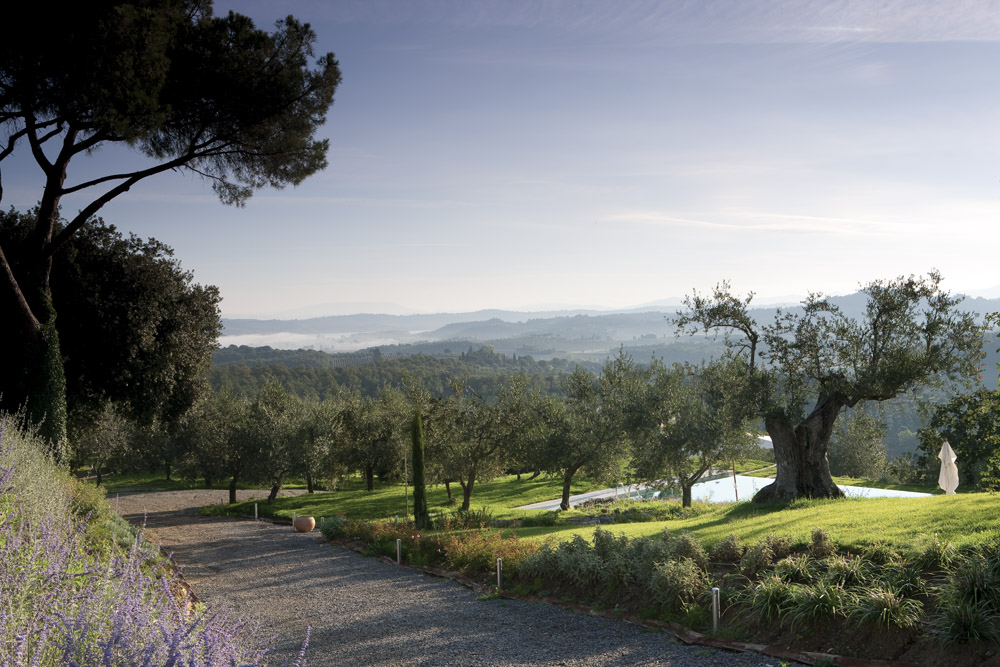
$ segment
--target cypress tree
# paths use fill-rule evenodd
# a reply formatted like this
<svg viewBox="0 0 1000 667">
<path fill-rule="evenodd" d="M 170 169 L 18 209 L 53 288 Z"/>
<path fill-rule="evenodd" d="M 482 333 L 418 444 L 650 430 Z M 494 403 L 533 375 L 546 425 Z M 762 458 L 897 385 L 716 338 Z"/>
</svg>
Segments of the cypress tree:
<svg viewBox="0 0 1000 667">
<path fill-rule="evenodd" d="M 427 529 L 432 528 L 426 498 L 424 468 L 424 450 L 421 413 L 418 408 L 414 417 L 412 433 L 412 447 L 414 516 L 416 529 Z"/>
</svg>

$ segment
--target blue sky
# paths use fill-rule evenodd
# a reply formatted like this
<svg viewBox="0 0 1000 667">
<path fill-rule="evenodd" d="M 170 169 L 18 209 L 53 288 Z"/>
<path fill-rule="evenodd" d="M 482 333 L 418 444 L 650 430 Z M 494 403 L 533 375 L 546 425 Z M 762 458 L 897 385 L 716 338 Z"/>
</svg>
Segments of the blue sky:
<svg viewBox="0 0 1000 667">
<path fill-rule="evenodd" d="M 367 310 L 460 311 L 487 308 L 542 309 L 555 305 L 625 307 L 706 289 L 723 279 L 766 300 L 814 292 L 850 293 L 865 281 L 939 269 L 951 291 L 980 293 L 1000 284 L 995 258 L 1000 242 L 1000 14 L 986 2 L 744 2 L 739 0 L 675 2 L 216 1 L 217 13 L 235 8 L 265 26 L 290 12 L 316 29 L 319 52 L 334 51 L 345 76 L 322 134 L 331 139 L 330 167 L 297 188 L 258 192 L 244 209 L 224 207 L 197 177 L 172 175 L 148 181 L 103 210 L 109 223 L 168 243 L 198 281 L 220 286 L 225 316 L 319 315 Z M 5 205 L 28 207 L 39 197 L 40 178 L 31 163 L 22 159 L 15 174 L 5 169 Z M 96 167 L 135 157 L 103 150 L 92 157 Z"/>
</svg>

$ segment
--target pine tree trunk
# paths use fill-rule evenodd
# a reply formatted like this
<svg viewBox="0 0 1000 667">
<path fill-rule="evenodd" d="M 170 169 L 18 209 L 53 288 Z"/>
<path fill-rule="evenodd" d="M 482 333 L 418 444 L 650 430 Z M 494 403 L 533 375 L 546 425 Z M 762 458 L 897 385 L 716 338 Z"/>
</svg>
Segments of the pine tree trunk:
<svg viewBox="0 0 1000 667">
<path fill-rule="evenodd" d="M 691 507 L 692 503 L 692 484 L 682 483 L 682 507 Z"/>
<path fill-rule="evenodd" d="M 314 493 L 314 486 L 313 481 L 311 473 L 306 472 L 307 493 L 311 494 Z"/>
<path fill-rule="evenodd" d="M 67 442 L 67 423 L 66 384 L 59 340 L 55 322 L 55 312 L 48 297 L 41 297 L 43 304 L 37 310 L 44 312 L 35 335 L 21 335 L 24 343 L 22 396 L 16 391 L 10 396 L 0 397 L 23 401 L 27 417 L 31 423 L 38 425 L 40 435 L 49 441 L 57 460 L 62 460 Z"/>
<path fill-rule="evenodd" d="M 827 452 L 835 421 L 843 406 L 839 401 L 821 398 L 812 413 L 796 426 L 782 415 L 767 416 L 765 426 L 772 440 L 777 466 L 777 474 L 774 482 L 758 491 L 753 502 L 788 502 L 800 497 L 815 498 L 838 498 L 844 495 L 832 479 L 827 458 Z"/>
<path fill-rule="evenodd" d="M 450 480 L 445 480 L 444 484 L 445 484 L 448 501 L 450 505 L 453 501 L 453 497 L 452 492 L 450 486 Z"/>
<path fill-rule="evenodd" d="M 239 476 L 238 474 L 234 474 L 230 483 L 229 488 L 229 504 L 236 504 L 236 497 L 237 485 Z"/>
<path fill-rule="evenodd" d="M 365 468 L 366 487 L 369 492 L 374 490 L 374 467 L 370 465 Z"/>
</svg>

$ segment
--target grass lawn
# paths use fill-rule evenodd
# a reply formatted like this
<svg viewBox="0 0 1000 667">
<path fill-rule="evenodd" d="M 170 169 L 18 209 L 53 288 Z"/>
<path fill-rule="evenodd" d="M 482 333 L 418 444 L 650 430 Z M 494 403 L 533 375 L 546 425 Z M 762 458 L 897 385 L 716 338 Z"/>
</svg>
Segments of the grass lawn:
<svg viewBox="0 0 1000 667">
<path fill-rule="evenodd" d="M 970 494 L 921 498 L 871 498 L 797 501 L 789 505 L 755 505 L 751 503 L 721 505 L 707 513 L 691 518 L 645 523 L 605 525 L 604 529 L 632 537 L 657 533 L 665 529 L 690 532 L 709 549 L 729 534 L 737 534 L 744 544 L 756 543 L 769 534 L 786 535 L 795 543 L 807 544 L 815 527 L 826 530 L 835 544 L 850 549 L 882 539 L 904 553 L 921 552 L 936 537 L 960 546 L 1000 539 L 1000 523 L 996 520 L 1000 507 L 1000 495 L 984 493 Z M 542 539 L 556 534 L 560 540 L 569 539 L 576 533 L 590 539 L 594 526 L 574 527 L 561 525 L 554 528 L 519 528 L 514 531 L 523 538 Z"/>
<path fill-rule="evenodd" d="M 963 546 L 1000 538 L 1000 494 L 968 493 L 951 496 L 940 495 L 928 498 L 869 498 L 797 501 L 789 505 L 756 505 L 749 503 L 718 505 L 705 504 L 704 513 L 694 517 L 642 523 L 607 524 L 602 528 L 631 537 L 659 533 L 665 529 L 690 532 L 709 548 L 731 533 L 738 535 L 744 544 L 753 544 L 769 534 L 787 535 L 796 543 L 807 544 L 815 527 L 825 529 L 835 543 L 849 549 L 882 539 L 904 553 L 921 552 L 935 537 Z M 377 485 L 375 491 L 367 493 L 361 480 L 354 477 L 332 493 L 305 494 L 280 498 L 270 507 L 262 501 L 267 492 L 263 489 L 257 507 L 262 516 L 291 518 L 292 513 L 320 517 L 341 514 L 357 520 L 404 516 L 404 487 L 397 485 Z M 531 480 L 509 476 L 477 484 L 472 499 L 472 510 L 488 507 L 494 519 L 519 518 L 541 513 L 513 508 L 559 496 L 560 480 L 550 477 Z M 529 540 L 570 539 L 575 533 L 591 538 L 595 526 L 562 523 L 549 527 L 519 527 L 509 531 Z M 431 511 L 450 513 L 457 509 L 462 488 L 452 485 L 456 502 L 449 506 L 443 484 L 428 489 L 428 500 Z M 209 508 L 205 511 L 215 514 L 253 515 L 253 501 Z M 572 494 L 583 493 L 602 486 L 582 479 L 573 485 Z M 573 510 L 560 516 L 578 516 L 583 513 Z M 408 492 L 412 508 L 412 487 Z"/>
<path fill-rule="evenodd" d="M 337 491 L 278 498 L 272 506 L 258 500 L 258 511 L 261 516 L 291 518 L 292 513 L 319 517 L 341 515 L 357 519 L 374 519 L 398 516 L 405 517 L 407 504 L 412 513 L 412 486 L 407 491 L 402 485 L 377 483 L 374 491 L 368 493 L 361 478 L 351 478 L 340 485 Z M 561 493 L 561 480 L 553 477 L 540 477 L 529 481 L 525 474 L 520 481 L 513 475 L 486 482 L 476 482 L 472 496 L 470 509 L 477 510 L 487 506 L 494 519 L 511 519 L 539 513 L 513 509 L 520 506 L 559 497 Z M 461 505 L 462 489 L 457 483 L 451 483 L 454 504 L 449 504 L 444 484 L 429 486 L 427 492 L 428 506 L 433 516 L 436 511 L 452 513 Z M 253 515 L 253 500 L 229 505 L 212 507 L 207 511 L 213 514 Z M 578 494 L 604 487 L 584 479 L 578 479 L 572 484 L 571 493 Z M 266 490 L 262 490 L 261 499 L 266 498 Z"/>
<path fill-rule="evenodd" d="M 152 472 L 131 473 L 119 475 L 105 475 L 102 480 L 102 485 L 106 490 L 108 495 L 129 492 L 147 492 L 201 489 L 211 488 L 228 491 L 229 478 L 218 481 L 208 488 L 205 484 L 204 479 L 190 480 L 176 479 L 166 480 L 163 471 Z M 307 488 L 304 480 L 293 478 L 281 488 L 288 489 Z M 266 486 L 251 487 L 241 484 L 239 488 L 260 488 L 266 492 Z M 93 481 L 86 468 L 80 472 Z"/>
</svg>

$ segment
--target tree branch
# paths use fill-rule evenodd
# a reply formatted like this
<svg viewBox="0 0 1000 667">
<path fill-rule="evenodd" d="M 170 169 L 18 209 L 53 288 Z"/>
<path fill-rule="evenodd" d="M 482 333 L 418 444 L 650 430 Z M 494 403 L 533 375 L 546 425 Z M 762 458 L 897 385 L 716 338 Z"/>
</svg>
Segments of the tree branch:
<svg viewBox="0 0 1000 667">
<path fill-rule="evenodd" d="M 47 246 L 44 252 L 44 257 L 49 258 L 77 232 L 86 222 L 93 215 L 105 205 L 116 197 L 128 191 L 134 184 L 147 177 L 182 166 L 188 158 L 185 156 L 133 174 L 127 180 L 108 191 L 93 201 L 76 215 Z M 74 190 L 63 190 L 64 194 Z"/>
<path fill-rule="evenodd" d="M 0 271 L 3 277 L 3 282 L 7 285 L 19 311 L 22 328 L 29 337 L 34 338 L 38 333 L 41 326 L 26 299 L 1 247 L 0 248 Z"/>
<path fill-rule="evenodd" d="M 52 164 L 45 155 L 41 148 L 41 142 L 36 131 L 41 128 L 36 124 L 33 116 L 29 113 L 25 113 L 26 131 L 32 153 L 37 162 L 45 174 L 48 176 L 53 168 Z"/>
</svg>

